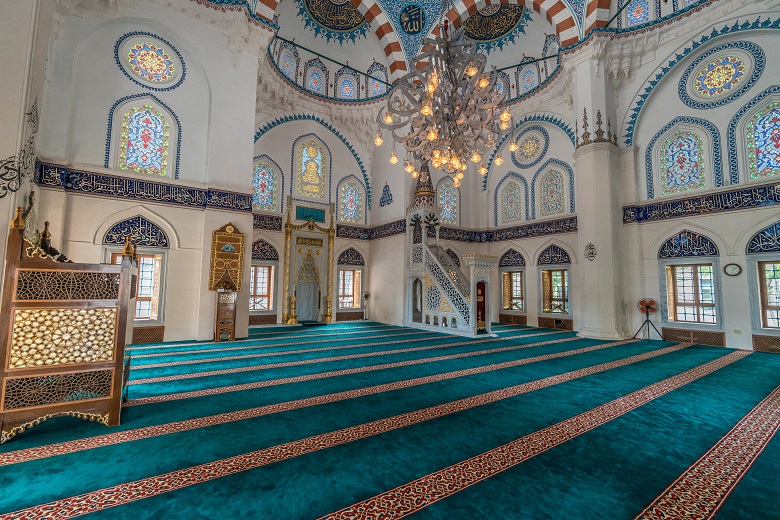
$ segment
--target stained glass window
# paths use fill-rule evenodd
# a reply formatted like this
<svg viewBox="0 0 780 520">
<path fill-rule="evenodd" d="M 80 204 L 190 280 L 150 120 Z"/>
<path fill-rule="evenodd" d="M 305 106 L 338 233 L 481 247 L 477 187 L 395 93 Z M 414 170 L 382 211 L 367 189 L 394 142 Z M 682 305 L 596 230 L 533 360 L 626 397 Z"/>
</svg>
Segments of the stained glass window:
<svg viewBox="0 0 780 520">
<path fill-rule="evenodd" d="M 342 185 L 341 192 L 341 220 L 347 222 L 362 223 L 362 197 L 360 188 L 353 182 L 347 182 Z"/>
<path fill-rule="evenodd" d="M 748 167 L 751 179 L 780 175 L 780 104 L 773 102 L 752 117 L 747 126 L 748 158 Z"/>
<path fill-rule="evenodd" d="M 696 94 L 706 97 L 717 96 L 731 91 L 735 85 L 737 85 L 745 75 L 746 67 L 744 61 L 738 57 L 732 56 L 721 56 L 711 61 L 707 65 L 700 69 L 695 78 L 693 87 Z"/>
<path fill-rule="evenodd" d="M 131 47 L 128 51 L 127 59 L 132 71 L 144 80 L 154 83 L 164 83 L 170 80 L 174 76 L 175 72 L 174 64 L 168 52 L 154 43 L 140 42 Z"/>
<path fill-rule="evenodd" d="M 535 134 L 529 134 L 518 143 L 519 148 L 515 153 L 516 159 L 521 162 L 531 162 L 537 155 L 542 146 L 541 138 Z"/>
<path fill-rule="evenodd" d="M 340 86 L 340 97 L 350 99 L 355 98 L 355 83 L 351 77 L 342 78 Z"/>
<path fill-rule="evenodd" d="M 164 176 L 167 174 L 168 158 L 168 149 L 170 133 L 169 124 L 164 115 L 149 105 L 141 105 L 130 108 L 123 116 L 119 157 L 119 168 L 127 170 Z"/>
<path fill-rule="evenodd" d="M 323 89 L 323 82 L 322 75 L 320 71 L 315 69 L 310 72 L 309 77 L 308 86 L 309 90 L 319 93 L 322 93 Z"/>
<path fill-rule="evenodd" d="M 277 176 L 272 165 L 265 162 L 259 162 L 254 164 L 252 209 L 255 211 L 277 211 Z"/>
<path fill-rule="evenodd" d="M 285 52 L 282 54 L 281 65 L 282 63 L 281 69 L 284 75 L 291 79 L 294 79 L 294 68 L 293 58 L 289 52 Z"/>
<path fill-rule="evenodd" d="M 529 66 L 524 69 L 521 75 L 521 83 L 523 90 L 529 90 L 533 88 L 537 85 L 537 80 L 533 68 Z"/>
<path fill-rule="evenodd" d="M 315 198 L 323 198 L 325 195 L 325 175 L 324 168 L 325 162 L 323 149 L 314 141 L 306 141 L 299 146 L 297 154 L 297 163 L 298 167 L 297 176 L 297 190 L 298 194 Z"/>
<path fill-rule="evenodd" d="M 371 90 L 372 96 L 376 96 L 384 94 L 385 90 L 384 84 L 380 81 L 376 79 L 371 79 Z"/>
<path fill-rule="evenodd" d="M 631 26 L 648 22 L 649 20 L 649 5 L 648 0 L 631 0 L 626 10 L 627 14 L 627 26 Z"/>
<path fill-rule="evenodd" d="M 562 173 L 556 170 L 550 170 L 541 177 L 540 184 L 540 194 L 541 216 L 550 216 L 560 214 L 565 212 L 565 208 L 564 195 L 565 191 L 564 184 L 564 177 Z"/>
<path fill-rule="evenodd" d="M 516 222 L 521 220 L 521 193 L 519 185 L 514 182 L 508 182 L 502 189 L 501 195 L 502 205 L 502 222 L 505 223 Z"/>
<path fill-rule="evenodd" d="M 442 183 L 439 188 L 439 205 L 441 208 L 441 215 L 443 223 L 458 224 L 458 193 L 456 188 L 450 183 Z"/>
<path fill-rule="evenodd" d="M 660 151 L 660 170 L 662 189 L 663 194 L 680 192 L 705 187 L 705 177 L 703 163 L 703 148 L 702 141 L 699 135 L 693 132 L 681 130 L 674 133 L 663 142 Z"/>
</svg>

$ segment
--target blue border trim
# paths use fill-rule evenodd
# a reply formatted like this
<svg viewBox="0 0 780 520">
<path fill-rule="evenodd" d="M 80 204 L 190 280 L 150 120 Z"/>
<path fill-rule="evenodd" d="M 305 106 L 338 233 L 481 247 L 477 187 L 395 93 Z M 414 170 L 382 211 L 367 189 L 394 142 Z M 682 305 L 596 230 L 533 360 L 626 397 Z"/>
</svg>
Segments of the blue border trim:
<svg viewBox="0 0 780 520">
<path fill-rule="evenodd" d="M 768 29 L 780 29 L 780 18 L 773 20 L 769 18 L 762 22 L 760 17 L 751 22 L 746 21 L 741 23 L 737 19 L 732 26 L 726 25 L 720 29 L 713 29 L 710 33 L 703 36 L 698 40 L 693 40 L 689 47 L 684 48 L 682 53 L 677 53 L 673 59 L 668 62 L 666 66 L 659 67 L 654 78 L 648 81 L 641 93 L 634 97 L 632 101 L 633 107 L 629 110 L 630 116 L 625 128 L 624 145 L 629 146 L 633 145 L 635 131 L 641 111 L 652 92 L 669 72 L 682 61 L 692 52 L 711 40 L 723 36 L 745 31 Z M 691 6 L 673 14 L 677 16 L 699 6 Z M 576 48 L 576 44 L 567 48 L 568 49 Z"/>
<path fill-rule="evenodd" d="M 722 153 L 720 141 L 720 134 L 718 128 L 712 123 L 706 120 L 700 118 L 684 116 L 679 116 L 668 123 L 660 130 L 655 134 L 648 144 L 645 151 L 645 158 L 647 198 L 654 199 L 654 178 L 652 168 L 652 164 L 653 148 L 658 139 L 659 139 L 672 128 L 678 124 L 685 123 L 698 126 L 704 128 L 709 131 L 713 144 L 713 156 L 715 187 L 722 187 L 724 183 L 722 168 Z"/>
<path fill-rule="evenodd" d="M 314 133 L 308 133 L 300 136 L 294 140 L 291 153 L 291 171 L 290 196 L 294 199 L 303 202 L 329 206 L 332 201 L 332 153 L 326 143 Z M 296 169 L 296 160 L 297 148 L 300 141 L 306 138 L 313 138 L 328 152 L 328 177 L 327 184 L 325 188 L 327 192 L 327 204 L 316 200 L 303 198 L 304 199 L 296 199 L 293 191 L 297 174 Z"/>
<path fill-rule="evenodd" d="M 754 208 L 780 206 L 780 183 L 774 183 L 748 188 L 744 188 L 697 196 L 639 205 L 628 205 L 623 207 L 623 223 L 638 223 L 663 220 Z"/>
<path fill-rule="evenodd" d="M 540 162 L 546 154 L 549 148 L 549 134 L 541 125 L 531 125 L 523 130 L 515 139 L 516 144 L 523 136 L 531 131 L 537 131 L 541 133 L 544 139 L 543 149 L 539 155 L 529 163 L 521 163 L 516 158 L 516 152 L 511 152 L 511 158 L 514 165 L 519 168 L 531 168 Z"/>
<path fill-rule="evenodd" d="M 719 107 L 729 103 L 744 95 L 755 83 L 763 73 L 766 62 L 765 54 L 761 47 L 750 41 L 735 41 L 726 43 L 713 48 L 702 54 L 686 68 L 678 84 L 678 95 L 684 104 L 695 109 L 707 109 Z M 689 96 L 687 90 L 688 79 L 692 73 L 696 74 L 696 69 L 702 62 L 713 54 L 732 48 L 743 50 L 751 54 L 754 61 L 754 67 L 741 86 L 727 96 L 718 98 L 712 101 L 696 100 Z"/>
<path fill-rule="evenodd" d="M 558 117 L 545 114 L 534 114 L 525 116 L 519 121 L 515 125 L 514 129 L 506 134 L 497 144 L 488 161 L 488 174 L 483 178 L 482 185 L 482 191 L 486 191 L 489 176 L 495 157 L 499 152 L 505 142 L 511 138 L 513 132 L 528 122 L 543 122 L 551 124 L 561 129 L 569 138 L 573 147 L 575 144 L 575 136 L 570 124 Z"/>
<path fill-rule="evenodd" d="M 356 161 L 364 177 L 366 189 L 367 209 L 371 210 L 371 191 L 370 182 L 364 165 L 356 151 L 343 135 L 330 124 L 317 116 L 304 114 L 293 114 L 283 116 L 276 119 L 265 124 L 254 133 L 254 141 L 255 143 L 266 133 L 272 129 L 283 124 L 294 121 L 301 121 L 308 120 L 316 122 L 323 126 L 332 132 L 335 136 L 339 138 L 352 154 Z"/>
<path fill-rule="evenodd" d="M 532 219 L 536 219 L 536 207 L 535 192 L 536 180 L 540 173 L 549 165 L 556 165 L 564 169 L 569 174 L 569 196 L 570 208 L 569 213 L 575 213 L 574 179 L 574 174 L 573 170 L 569 164 L 561 160 L 554 158 L 552 158 L 543 163 L 534 175 L 531 185 L 532 218 Z"/>
<path fill-rule="evenodd" d="M 59 165 L 38 163 L 35 181 L 39 186 L 59 189 L 73 193 L 172 205 L 194 208 L 212 208 L 251 213 L 251 195 L 208 188 L 196 188 L 173 184 L 72 169 Z"/>
<path fill-rule="evenodd" d="M 109 169 L 110 150 L 112 138 L 112 131 L 114 114 L 117 107 L 128 100 L 147 97 L 152 99 L 165 109 L 175 120 L 177 127 L 177 137 L 174 175 L 174 179 L 179 179 L 180 152 L 182 131 L 182 127 L 178 117 L 172 109 L 158 98 L 152 94 L 148 93 L 143 93 L 122 97 L 114 103 L 109 112 L 107 132 L 106 143 L 106 149 L 104 157 L 104 167 Z"/>
<path fill-rule="evenodd" d="M 766 98 L 774 94 L 780 93 L 780 85 L 775 85 L 766 89 L 757 95 L 738 110 L 732 118 L 728 126 L 727 133 L 727 137 L 728 155 L 730 180 L 732 184 L 736 184 L 740 182 L 739 175 L 736 136 L 736 129 L 742 117 L 750 110 Z"/>
<path fill-rule="evenodd" d="M 154 91 L 169 91 L 174 89 L 181 85 L 186 76 L 186 65 L 182 56 L 175 46 L 163 38 L 155 34 L 147 32 L 137 31 L 127 33 L 118 39 L 114 47 L 114 55 L 117 65 L 124 74 L 134 83 L 144 88 Z M 134 36 L 148 36 L 156 39 L 166 44 L 176 55 L 181 63 L 182 69 L 179 80 L 174 84 L 168 87 L 160 88 L 154 87 L 149 84 L 144 83 L 130 74 L 123 65 L 119 57 L 119 49 L 124 41 L 128 38 Z"/>
<path fill-rule="evenodd" d="M 205 4 L 212 4 L 211 7 L 217 10 L 225 12 L 227 8 L 218 6 L 244 7 L 246 16 L 255 23 L 267 26 L 266 28 L 277 30 L 279 29 L 279 25 L 258 15 L 250 10 L 250 3 L 253 0 L 194 0 L 198 3 Z M 239 9 L 231 9 L 233 12 Z"/>
<path fill-rule="evenodd" d="M 255 162 L 264 158 L 271 162 L 278 169 L 280 180 L 280 189 L 279 193 L 280 199 L 280 208 L 279 212 L 282 213 L 284 212 L 284 174 L 282 169 L 276 161 L 271 158 L 268 154 L 260 154 L 260 155 L 253 157 L 252 180 L 253 189 L 253 193 L 252 198 L 254 195 L 254 166 Z"/>
<path fill-rule="evenodd" d="M 528 185 L 527 181 L 523 176 L 516 172 L 510 171 L 500 180 L 496 187 L 494 194 L 494 226 L 498 227 L 498 207 L 499 209 L 498 197 L 502 184 L 510 178 L 515 178 L 520 180 L 524 189 L 524 199 L 525 205 L 524 210 L 526 222 L 529 220 L 529 200 Z"/>
</svg>

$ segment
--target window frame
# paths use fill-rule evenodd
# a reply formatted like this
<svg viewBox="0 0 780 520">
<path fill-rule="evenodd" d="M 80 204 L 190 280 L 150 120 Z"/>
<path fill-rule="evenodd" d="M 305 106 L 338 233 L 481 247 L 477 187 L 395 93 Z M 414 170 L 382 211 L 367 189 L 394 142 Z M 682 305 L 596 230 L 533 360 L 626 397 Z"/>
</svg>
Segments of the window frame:
<svg viewBox="0 0 780 520">
<path fill-rule="evenodd" d="M 248 303 L 250 315 L 277 314 L 277 304 L 278 300 L 277 296 L 278 282 L 278 261 L 253 260 L 250 265 L 249 280 L 250 285 L 248 293 L 249 295 Z M 269 309 L 265 310 L 251 308 L 252 293 L 255 281 L 252 274 L 252 270 L 257 267 L 270 267 L 272 270 L 269 277 L 269 290 L 268 295 L 270 302 Z"/>
<path fill-rule="evenodd" d="M 165 313 L 167 285 L 167 277 L 168 249 L 152 247 L 138 247 L 137 252 L 138 255 L 160 255 L 161 259 L 160 276 L 158 302 L 158 312 L 157 319 L 134 319 L 134 326 L 142 327 L 151 326 L 163 326 L 165 321 Z M 121 254 L 124 246 L 114 245 L 103 245 L 103 261 L 108 264 L 112 264 L 112 256 L 115 254 Z"/>
<path fill-rule="evenodd" d="M 362 296 L 364 291 L 365 283 L 365 270 L 364 266 L 343 265 L 337 265 L 337 287 L 336 296 L 337 304 L 336 306 L 337 312 L 342 311 L 359 311 L 364 309 L 365 303 Z M 358 296 L 358 306 L 354 307 L 341 307 L 342 289 L 341 273 L 345 271 L 360 272 L 360 289 L 357 294 Z M 355 291 L 353 287 L 352 296 L 354 300 L 355 295 Z"/>
<path fill-rule="evenodd" d="M 749 294 L 752 332 L 759 335 L 780 337 L 780 328 L 765 327 L 764 312 L 764 308 L 762 302 L 761 274 L 759 268 L 760 263 L 780 263 L 780 252 L 769 253 L 751 254 L 746 256 L 746 267 L 745 271 L 749 281 Z"/>
<path fill-rule="evenodd" d="M 705 329 L 723 331 L 725 319 L 723 315 L 721 270 L 720 259 L 716 256 L 688 256 L 690 257 L 668 258 L 659 260 L 660 309 L 662 326 L 684 329 Z M 716 323 L 680 321 L 669 320 L 669 300 L 667 276 L 667 267 L 690 266 L 692 265 L 712 265 L 713 273 L 713 289 L 715 293 L 714 303 Z"/>
<path fill-rule="evenodd" d="M 507 313 L 523 315 L 527 313 L 526 268 L 524 267 L 507 267 L 499 269 L 499 276 L 501 280 L 501 298 L 500 313 Z M 520 287 L 521 297 L 520 299 L 522 303 L 519 309 L 509 308 L 505 307 L 507 294 L 505 291 L 505 283 L 507 275 L 509 275 L 510 285 L 512 282 L 512 274 L 520 274 L 521 278 Z M 510 301 L 515 299 L 511 295 L 511 288 L 510 291 Z"/>
<path fill-rule="evenodd" d="M 538 297 L 539 311 L 539 316 L 549 317 L 553 317 L 569 319 L 573 317 L 572 310 L 572 291 L 571 264 L 554 264 L 548 265 L 539 265 L 538 275 L 539 291 Z M 565 295 L 564 296 L 566 312 L 561 312 L 545 311 L 544 290 L 544 271 L 566 271 Z"/>
</svg>

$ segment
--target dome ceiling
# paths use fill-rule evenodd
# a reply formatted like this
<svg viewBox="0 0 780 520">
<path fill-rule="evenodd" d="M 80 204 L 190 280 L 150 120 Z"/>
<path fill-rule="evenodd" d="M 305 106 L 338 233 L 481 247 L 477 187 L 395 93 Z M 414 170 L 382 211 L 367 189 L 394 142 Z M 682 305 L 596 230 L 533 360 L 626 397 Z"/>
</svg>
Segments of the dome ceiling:
<svg viewBox="0 0 780 520">
<path fill-rule="evenodd" d="M 331 40 L 342 42 L 346 40 L 354 41 L 358 38 L 365 36 L 369 28 L 369 24 L 365 20 L 363 14 L 347 0 L 295 0 L 298 6 L 298 15 L 304 22 L 307 27 L 314 31 L 316 35 Z"/>
<path fill-rule="evenodd" d="M 524 33 L 527 25 L 531 20 L 530 14 L 523 6 L 503 4 L 498 4 L 485 7 L 467 19 L 463 24 L 466 35 L 479 44 L 480 49 L 489 52 L 495 48 L 501 49 L 504 45 L 514 42 L 516 36 L 520 33 Z"/>
</svg>

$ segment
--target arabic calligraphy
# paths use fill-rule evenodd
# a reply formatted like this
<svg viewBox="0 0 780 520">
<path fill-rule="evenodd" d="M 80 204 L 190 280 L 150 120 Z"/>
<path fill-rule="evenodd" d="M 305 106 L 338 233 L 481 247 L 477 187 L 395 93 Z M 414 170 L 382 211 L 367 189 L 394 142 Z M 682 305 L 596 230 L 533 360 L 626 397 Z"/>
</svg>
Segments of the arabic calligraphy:
<svg viewBox="0 0 780 520">
<path fill-rule="evenodd" d="M 423 29 L 425 25 L 426 19 L 424 11 L 418 6 L 414 4 L 410 4 L 402 9 L 399 19 L 402 30 L 406 33 L 412 35 L 420 33 Z"/>
<path fill-rule="evenodd" d="M 513 30 L 519 24 L 523 17 L 524 10 L 523 6 L 502 4 L 498 7 L 492 5 L 484 8 L 468 18 L 463 25 L 467 36 L 476 41 L 491 41 L 502 38 Z"/>
</svg>

